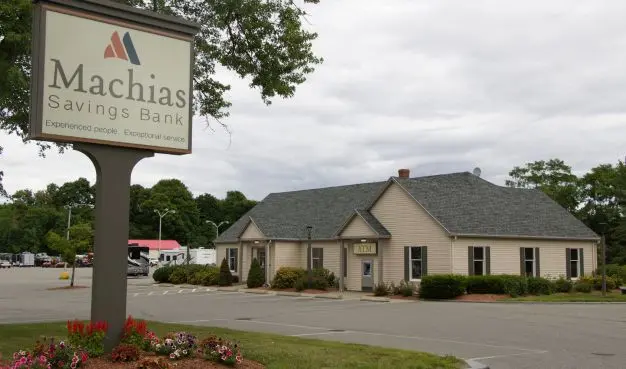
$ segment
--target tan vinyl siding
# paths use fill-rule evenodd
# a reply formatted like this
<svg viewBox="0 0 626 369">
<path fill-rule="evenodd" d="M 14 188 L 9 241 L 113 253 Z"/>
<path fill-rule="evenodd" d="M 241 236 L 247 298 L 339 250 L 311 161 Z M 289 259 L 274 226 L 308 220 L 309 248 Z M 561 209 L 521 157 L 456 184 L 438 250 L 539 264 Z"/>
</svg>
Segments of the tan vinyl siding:
<svg viewBox="0 0 626 369">
<path fill-rule="evenodd" d="M 283 266 L 290 267 L 303 267 L 301 258 L 303 253 L 304 253 L 303 248 L 304 246 L 299 242 L 293 242 L 277 241 L 274 246 L 275 250 L 275 268 L 277 269 Z"/>
<path fill-rule="evenodd" d="M 331 241 L 327 242 L 312 242 L 312 248 L 316 248 L 321 247 L 324 249 L 323 254 L 323 267 L 338 276 L 340 272 L 339 269 L 340 265 L 339 261 L 340 255 L 340 247 L 338 241 Z M 307 251 L 308 243 L 306 242 L 301 243 L 302 250 L 300 258 L 300 267 L 307 269 Z"/>
<path fill-rule="evenodd" d="M 556 278 L 566 274 L 566 258 L 565 249 L 570 248 L 584 248 L 584 275 L 590 275 L 595 268 L 597 262 L 595 256 L 596 248 L 595 244 L 589 241 L 567 241 L 545 240 L 481 239 L 460 238 L 453 242 L 454 264 L 454 273 L 468 275 L 468 246 L 489 246 L 491 257 L 490 266 L 491 274 L 520 274 L 520 247 L 539 248 L 540 261 L 539 266 L 541 277 Z"/>
<path fill-rule="evenodd" d="M 391 234 L 391 238 L 386 246 L 382 248 L 384 264 L 384 281 L 397 283 L 404 278 L 404 246 L 428 246 L 428 274 L 435 274 L 450 273 L 452 269 L 451 256 L 451 238 L 447 236 L 444 230 L 424 209 L 397 184 L 392 183 L 372 207 L 371 212 Z"/>
<path fill-rule="evenodd" d="M 357 237 L 355 238 L 364 237 L 376 237 L 377 235 L 365 221 L 360 216 L 356 215 L 344 229 L 341 233 L 341 237 Z"/>
<path fill-rule="evenodd" d="M 259 229 L 254 222 L 250 222 L 245 230 L 241 235 L 241 239 L 260 239 L 265 238 L 263 234 Z"/>
<path fill-rule="evenodd" d="M 216 264 L 218 267 L 221 265 L 222 261 L 226 256 L 226 250 L 229 248 L 234 248 L 238 249 L 240 244 L 236 243 L 231 243 L 233 244 L 222 244 L 216 245 Z M 241 257 L 240 254 L 239 257 Z M 234 273 L 237 274 L 239 273 Z"/>
</svg>

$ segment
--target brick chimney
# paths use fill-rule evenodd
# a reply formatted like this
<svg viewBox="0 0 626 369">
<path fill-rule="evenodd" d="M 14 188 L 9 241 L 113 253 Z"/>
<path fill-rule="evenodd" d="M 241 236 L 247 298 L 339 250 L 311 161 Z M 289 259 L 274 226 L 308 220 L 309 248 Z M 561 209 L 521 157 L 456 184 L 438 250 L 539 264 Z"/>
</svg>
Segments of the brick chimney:
<svg viewBox="0 0 626 369">
<path fill-rule="evenodd" d="M 410 176 L 410 170 L 408 169 L 399 169 L 398 172 L 398 177 L 401 178 L 409 178 Z"/>
</svg>

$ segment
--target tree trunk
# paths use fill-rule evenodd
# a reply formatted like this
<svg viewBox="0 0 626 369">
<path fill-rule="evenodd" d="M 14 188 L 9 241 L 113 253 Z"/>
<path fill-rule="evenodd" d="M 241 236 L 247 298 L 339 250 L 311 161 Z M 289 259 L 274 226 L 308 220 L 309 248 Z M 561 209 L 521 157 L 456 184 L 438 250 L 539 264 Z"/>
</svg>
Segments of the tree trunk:
<svg viewBox="0 0 626 369">
<path fill-rule="evenodd" d="M 74 281 L 75 265 L 76 263 L 75 262 L 73 263 L 72 264 L 71 278 L 70 287 L 72 287 L 74 286 Z"/>
</svg>

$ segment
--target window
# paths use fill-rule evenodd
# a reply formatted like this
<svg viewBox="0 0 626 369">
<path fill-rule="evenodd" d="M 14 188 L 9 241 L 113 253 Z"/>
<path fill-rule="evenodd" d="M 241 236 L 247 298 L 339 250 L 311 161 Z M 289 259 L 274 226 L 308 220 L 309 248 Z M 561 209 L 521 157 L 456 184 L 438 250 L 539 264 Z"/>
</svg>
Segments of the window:
<svg viewBox="0 0 626 369">
<path fill-rule="evenodd" d="M 468 275 L 490 275 L 490 247 L 484 246 L 480 246 L 476 247 L 472 246 L 468 246 Z"/>
<path fill-rule="evenodd" d="M 410 264 L 409 262 L 410 269 L 410 280 L 420 280 L 422 276 L 422 251 L 423 253 L 422 247 L 410 247 Z"/>
<path fill-rule="evenodd" d="M 582 269 L 581 266 L 583 258 L 582 257 L 582 249 L 577 249 L 573 248 L 571 249 L 567 249 L 567 254 L 568 258 L 567 262 L 568 270 L 568 278 L 580 278 Z"/>
<path fill-rule="evenodd" d="M 535 248 L 523 248 L 523 272 L 525 276 L 535 276 L 536 274 L 535 252 Z"/>
<path fill-rule="evenodd" d="M 311 261 L 312 259 L 312 264 L 311 268 L 314 269 L 322 269 L 323 267 L 323 248 L 312 248 L 311 250 L 312 254 Z"/>
<path fill-rule="evenodd" d="M 347 277 L 347 268 L 348 264 L 347 260 L 348 254 L 347 250 L 349 250 L 345 247 L 343 247 L 343 254 L 342 258 L 343 268 L 343 276 L 346 277 Z"/>
<path fill-rule="evenodd" d="M 420 280 L 423 276 L 427 275 L 427 246 L 406 246 L 404 252 L 405 258 L 404 279 L 407 281 L 411 281 Z"/>
<path fill-rule="evenodd" d="M 232 273 L 236 273 L 237 272 L 238 260 L 238 249 L 234 248 L 228 248 L 227 251 L 227 257 L 229 268 Z"/>
</svg>

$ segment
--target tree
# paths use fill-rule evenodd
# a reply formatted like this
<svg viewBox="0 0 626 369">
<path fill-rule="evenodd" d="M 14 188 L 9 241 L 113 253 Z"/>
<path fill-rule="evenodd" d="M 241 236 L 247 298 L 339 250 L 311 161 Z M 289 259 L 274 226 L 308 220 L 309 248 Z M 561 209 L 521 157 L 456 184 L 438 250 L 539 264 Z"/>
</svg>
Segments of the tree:
<svg viewBox="0 0 626 369">
<path fill-rule="evenodd" d="M 248 288 L 255 288 L 262 287 L 265 282 L 265 277 L 263 271 L 257 258 L 254 258 L 251 264 L 246 282 Z"/>
<path fill-rule="evenodd" d="M 222 286 L 231 286 L 232 284 L 232 280 L 233 278 L 227 261 L 224 257 L 221 263 L 220 270 L 219 285 Z"/>
<path fill-rule="evenodd" d="M 578 177 L 571 172 L 571 167 L 567 165 L 561 159 L 551 159 L 547 161 L 542 160 L 529 163 L 522 167 L 515 166 L 509 173 L 510 179 L 505 180 L 505 184 L 510 187 L 529 188 L 538 189 L 545 193 L 564 208 L 573 213 L 576 212 L 581 200 L 581 194 Z"/>
<path fill-rule="evenodd" d="M 75 225 L 70 228 L 70 239 L 68 240 L 57 233 L 52 231 L 47 234 L 47 241 L 50 248 L 56 250 L 61 254 L 64 261 L 70 263 L 72 267 L 70 286 L 74 287 L 74 278 L 75 272 L 76 256 L 78 253 L 87 252 L 93 248 L 93 231 L 90 224 L 81 223 Z"/>
<path fill-rule="evenodd" d="M 211 117 L 224 126 L 219 119 L 229 116 L 227 110 L 231 105 L 225 95 L 231 86 L 217 79 L 216 70 L 219 65 L 250 81 L 250 87 L 259 89 L 262 100 L 268 105 L 275 96 L 286 98 L 294 96 L 296 87 L 304 82 L 306 78 L 323 59 L 315 56 L 312 50 L 312 42 L 318 35 L 302 28 L 302 21 L 306 16 L 304 9 L 293 1 L 269 0 L 222 1 L 214 0 L 197 1 L 187 0 L 116 0 L 116 2 L 165 14 L 174 15 L 199 23 L 202 27 L 195 39 L 196 56 L 193 74 L 195 92 L 194 111 L 203 116 Z M 0 4 L 0 128 L 10 133 L 17 134 L 26 140 L 28 126 L 31 65 L 31 40 L 32 6 L 30 0 L 2 0 Z M 50 143 L 38 141 L 41 155 L 50 147 Z M 302 0 L 306 3 L 318 4 L 319 0 Z M 62 144 L 57 146 L 61 152 L 66 146 Z"/>
</svg>

